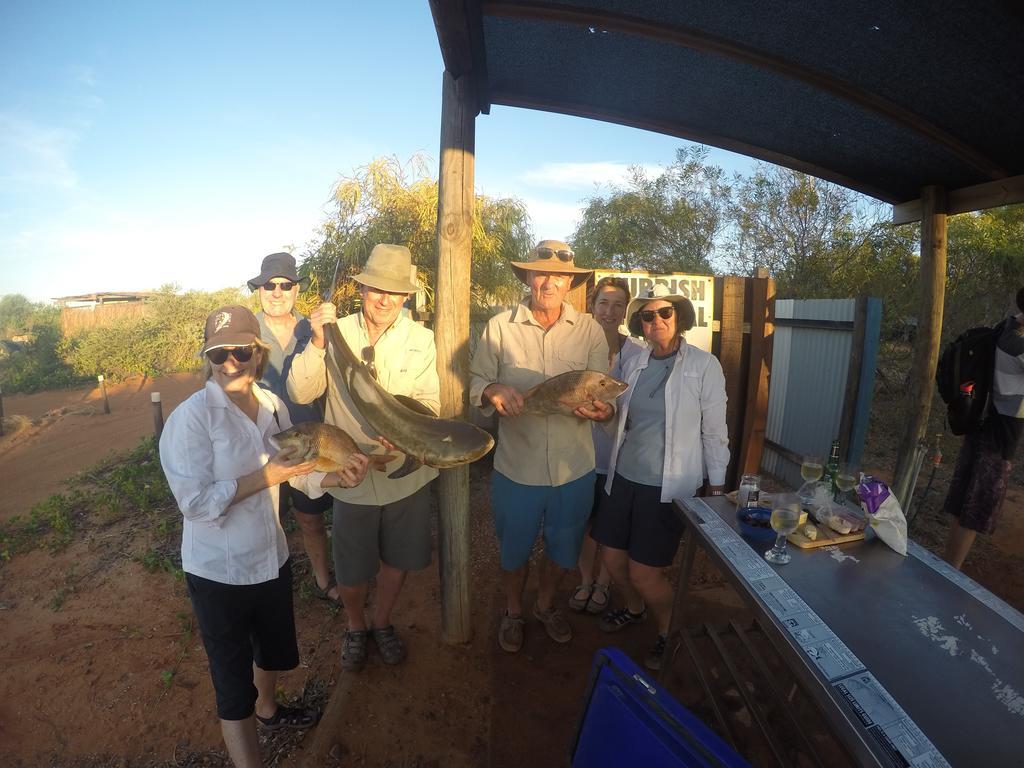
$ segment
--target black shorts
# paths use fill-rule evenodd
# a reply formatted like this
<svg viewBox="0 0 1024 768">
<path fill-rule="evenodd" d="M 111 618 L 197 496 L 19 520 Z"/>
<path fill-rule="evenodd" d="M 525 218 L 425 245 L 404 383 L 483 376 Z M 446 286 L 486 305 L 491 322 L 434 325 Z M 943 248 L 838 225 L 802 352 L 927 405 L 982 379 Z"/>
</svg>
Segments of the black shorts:
<svg viewBox="0 0 1024 768">
<path fill-rule="evenodd" d="M 216 697 L 218 714 L 221 719 L 234 721 L 246 719 L 254 713 L 257 691 L 253 683 L 253 663 L 266 671 L 282 671 L 294 669 L 299 662 L 292 601 L 292 573 L 289 559 L 281 568 L 276 579 L 253 585 L 230 585 L 217 582 L 186 573 L 186 582 L 207 655 Z"/>
<path fill-rule="evenodd" d="M 629 558 L 635 562 L 653 567 L 666 567 L 672 564 L 683 532 L 683 526 L 674 513 L 671 503 L 660 502 L 661 487 L 637 484 L 616 473 L 610 495 L 601 493 L 598 512 L 591 529 L 591 537 L 604 546 L 628 551 Z"/>
<path fill-rule="evenodd" d="M 304 493 L 292 487 L 287 483 L 282 483 L 279 488 L 280 494 L 280 508 L 282 515 L 288 509 L 289 504 L 294 511 L 311 515 L 322 515 L 332 507 L 333 497 L 327 493 L 315 499 L 311 499 Z"/>
<path fill-rule="evenodd" d="M 607 473 L 595 473 L 595 480 L 594 499 L 589 521 L 591 525 L 596 518 L 602 497 L 607 496 L 604 489 L 607 479 Z"/>
</svg>

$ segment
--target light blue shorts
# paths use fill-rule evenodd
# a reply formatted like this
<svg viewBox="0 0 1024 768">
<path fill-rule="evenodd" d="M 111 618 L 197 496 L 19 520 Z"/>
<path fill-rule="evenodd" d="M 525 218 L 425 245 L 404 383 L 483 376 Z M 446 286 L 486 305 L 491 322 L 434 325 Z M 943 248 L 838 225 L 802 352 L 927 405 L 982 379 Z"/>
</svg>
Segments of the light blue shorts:
<svg viewBox="0 0 1024 768">
<path fill-rule="evenodd" d="M 524 485 L 513 481 L 496 471 L 492 474 L 491 500 L 496 532 L 499 542 L 501 568 L 506 571 L 518 570 L 528 562 L 538 533 L 542 533 L 547 556 L 559 566 L 569 569 L 576 566 L 579 556 L 587 523 L 593 506 L 594 488 L 594 472 L 592 471 L 573 481 L 556 487 Z"/>
</svg>

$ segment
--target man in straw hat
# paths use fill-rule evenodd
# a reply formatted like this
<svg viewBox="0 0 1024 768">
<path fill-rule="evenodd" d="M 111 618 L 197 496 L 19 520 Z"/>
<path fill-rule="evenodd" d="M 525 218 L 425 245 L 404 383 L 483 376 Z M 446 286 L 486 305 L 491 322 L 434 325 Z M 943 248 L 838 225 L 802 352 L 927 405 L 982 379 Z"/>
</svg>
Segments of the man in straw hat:
<svg viewBox="0 0 1024 768">
<path fill-rule="evenodd" d="M 259 274 L 247 282 L 249 288 L 258 295 L 261 311 L 256 313 L 262 341 L 268 345 L 266 366 L 258 384 L 281 398 L 287 407 L 292 424 L 324 420 L 320 402 L 305 404 L 297 403 L 289 397 L 286 384 L 293 358 L 305 349 L 311 337 L 310 321 L 294 309 L 298 293 L 308 282 L 308 278 L 299 278 L 294 257 L 290 253 L 278 252 L 264 257 Z M 312 586 L 315 597 L 326 600 L 338 600 L 339 593 L 329 568 L 327 541 L 324 514 L 331 506 L 332 497 L 328 494 L 312 499 L 284 482 L 280 488 L 282 514 L 290 504 L 301 532 L 304 546 L 313 572 Z"/>
<path fill-rule="evenodd" d="M 357 489 L 330 489 L 334 499 L 332 539 L 335 571 L 348 620 L 341 658 L 341 668 L 357 672 L 366 662 L 368 643 L 372 638 L 385 664 L 397 664 L 405 658 L 405 646 L 395 631 L 390 616 L 408 571 L 425 569 L 431 561 L 429 482 L 437 476 L 437 469 L 425 466 L 394 480 L 386 475 L 402 465 L 402 455 L 374 456 L 376 468 Z M 413 398 L 438 413 L 440 406 L 434 334 L 401 313 L 408 295 L 417 291 L 409 248 L 399 245 L 379 244 L 374 247 L 361 273 L 355 276 L 361 297 L 361 310 L 338 320 L 335 305 L 325 302 L 311 314 L 312 343 L 294 360 L 288 380 L 288 391 L 297 402 L 310 402 L 327 392 L 325 421 L 343 429 L 367 452 L 378 444 L 379 435 L 363 420 L 345 387 L 327 383 L 342 380 L 332 358 L 326 356 L 325 324 L 335 322 L 342 336 L 387 392 Z M 369 581 L 377 576 L 372 621 L 367 622 L 366 605 Z"/>
<path fill-rule="evenodd" d="M 511 263 L 516 276 L 530 289 L 530 296 L 515 308 L 491 318 L 478 345 L 471 366 L 470 400 L 487 414 L 496 412 L 501 416 L 491 491 L 506 603 L 497 639 L 505 651 L 518 652 L 523 644 L 524 621 L 522 605 L 530 555 L 539 530 L 544 536 L 546 559 L 540 570 L 538 595 L 532 611 L 554 641 L 564 644 L 572 638 L 571 626 L 552 601 L 562 576 L 577 563 L 594 495 L 594 449 L 589 420 L 606 421 L 614 415 L 612 406 L 599 402 L 576 409 L 576 416 L 556 415 L 547 416 L 521 415 L 524 391 L 553 376 L 574 370 L 608 371 L 608 347 L 603 330 L 591 317 L 579 313 L 565 299 L 570 289 L 585 283 L 593 271 L 575 267 L 573 250 L 561 241 L 544 240 L 531 250 L 527 261 Z"/>
</svg>

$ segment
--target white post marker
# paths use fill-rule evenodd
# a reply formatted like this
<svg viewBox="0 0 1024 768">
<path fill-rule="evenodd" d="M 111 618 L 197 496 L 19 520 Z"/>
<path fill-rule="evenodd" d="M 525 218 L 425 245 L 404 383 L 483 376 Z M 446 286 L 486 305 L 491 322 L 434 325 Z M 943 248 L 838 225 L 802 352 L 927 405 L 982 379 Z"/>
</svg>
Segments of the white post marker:
<svg viewBox="0 0 1024 768">
<path fill-rule="evenodd" d="M 111 410 L 110 409 L 109 402 L 105 385 L 104 375 L 100 374 L 97 378 L 100 386 L 103 397 L 104 403 L 104 414 L 110 414 Z"/>
<path fill-rule="evenodd" d="M 154 433 L 157 441 L 159 441 L 162 433 L 164 422 L 162 410 L 161 395 L 159 392 L 152 392 L 151 397 L 154 429 Z"/>
</svg>

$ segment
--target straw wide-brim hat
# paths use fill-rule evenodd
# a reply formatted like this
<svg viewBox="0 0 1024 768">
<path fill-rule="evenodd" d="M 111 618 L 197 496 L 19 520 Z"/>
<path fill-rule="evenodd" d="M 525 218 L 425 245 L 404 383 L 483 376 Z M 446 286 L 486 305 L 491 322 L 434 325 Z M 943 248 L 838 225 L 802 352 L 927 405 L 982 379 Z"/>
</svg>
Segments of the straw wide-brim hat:
<svg viewBox="0 0 1024 768">
<path fill-rule="evenodd" d="M 260 274 L 247 282 L 250 289 L 255 291 L 275 277 L 298 283 L 301 291 L 310 282 L 308 277 L 300 278 L 297 272 L 296 261 L 292 255 L 283 251 L 266 256 L 262 262 Z"/>
<path fill-rule="evenodd" d="M 352 278 L 358 283 L 381 291 L 410 294 L 419 291 L 419 287 L 415 282 L 410 249 L 404 246 L 391 244 L 379 244 L 374 246 L 361 273 Z"/>
<path fill-rule="evenodd" d="M 667 286 L 657 283 L 645 296 L 632 299 L 628 305 L 626 313 L 627 326 L 631 334 L 635 336 L 642 336 L 642 327 L 638 313 L 646 304 L 656 300 L 662 300 L 668 302 L 674 306 L 677 318 L 679 318 L 678 326 L 680 333 L 693 327 L 696 320 L 696 314 L 692 303 L 688 298 L 670 292 Z"/>
<path fill-rule="evenodd" d="M 525 262 L 511 262 L 511 267 L 520 281 L 529 286 L 527 272 L 548 272 L 564 274 L 569 274 L 573 277 L 571 287 L 575 288 L 585 283 L 593 273 L 593 270 L 577 268 L 574 263 L 574 255 L 570 247 L 564 242 L 552 240 L 542 240 L 529 253 Z M 568 260 L 562 260 L 558 253 L 565 253 L 570 254 Z"/>
</svg>

